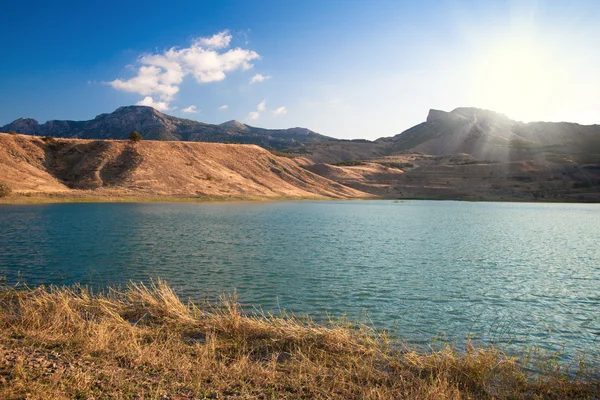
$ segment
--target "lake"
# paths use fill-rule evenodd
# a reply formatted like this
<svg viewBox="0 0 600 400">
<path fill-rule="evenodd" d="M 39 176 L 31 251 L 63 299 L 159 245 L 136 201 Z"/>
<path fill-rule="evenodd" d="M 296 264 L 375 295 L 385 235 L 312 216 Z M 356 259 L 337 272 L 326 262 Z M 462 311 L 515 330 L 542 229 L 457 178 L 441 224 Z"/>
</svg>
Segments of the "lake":
<svg viewBox="0 0 600 400">
<path fill-rule="evenodd" d="M 183 297 L 201 301 L 218 299 L 219 295 L 236 291 L 245 309 L 279 313 L 283 310 L 321 320 L 342 315 L 394 332 L 412 343 L 426 343 L 436 337 L 459 342 L 468 337 L 489 343 L 538 345 L 553 352 L 564 347 L 564 356 L 572 356 L 580 352 L 597 355 L 600 332 L 600 206 L 589 204 L 484 203 L 441 201 L 292 201 L 264 203 L 176 204 L 90 204 L 0 205 L 0 272 L 9 284 L 85 284 L 96 288 L 161 278 L 170 283 Z"/>
</svg>

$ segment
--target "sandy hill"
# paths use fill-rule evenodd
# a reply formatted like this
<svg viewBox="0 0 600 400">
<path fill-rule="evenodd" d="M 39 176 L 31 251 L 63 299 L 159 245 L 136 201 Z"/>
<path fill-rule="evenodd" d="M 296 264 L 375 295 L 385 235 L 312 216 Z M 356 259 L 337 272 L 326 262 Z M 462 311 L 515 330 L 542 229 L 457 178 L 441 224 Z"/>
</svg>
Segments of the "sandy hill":
<svg viewBox="0 0 600 400">
<path fill-rule="evenodd" d="M 280 197 L 364 197 L 369 195 L 335 182 L 306 170 L 302 165 L 308 163 L 307 159 L 279 157 L 258 146 L 210 143 L 143 141 L 135 144 L 128 141 L 101 140 L 60 139 L 13 134 L 0 134 L 0 180 L 9 184 L 18 193 L 40 193 L 82 191 L 123 195 L 164 195 L 273 198 Z"/>
</svg>

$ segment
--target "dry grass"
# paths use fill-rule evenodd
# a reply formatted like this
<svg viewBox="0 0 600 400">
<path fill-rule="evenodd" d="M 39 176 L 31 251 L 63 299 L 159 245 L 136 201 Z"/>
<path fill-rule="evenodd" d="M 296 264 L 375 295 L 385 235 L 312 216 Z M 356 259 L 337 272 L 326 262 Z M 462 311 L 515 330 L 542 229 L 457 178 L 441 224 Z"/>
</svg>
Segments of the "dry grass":
<svg viewBox="0 0 600 400">
<path fill-rule="evenodd" d="M 364 327 L 354 327 L 342 322 L 325 326 L 302 320 L 267 315 L 252 316 L 242 313 L 234 298 L 227 298 L 217 307 L 184 304 L 164 282 L 149 286 L 131 284 L 126 290 L 94 295 L 84 288 L 40 288 L 19 290 L 5 288 L 0 293 L 0 399 L 99 398 L 245 398 L 435 399 L 490 398 L 598 398 L 600 394 L 597 371 L 584 370 L 568 375 L 558 363 L 547 363 L 543 374 L 533 375 L 515 359 L 494 348 L 478 348 L 468 345 L 463 352 L 447 347 L 439 351 L 417 352 L 390 338 Z"/>
<path fill-rule="evenodd" d="M 320 196 L 288 197 L 274 197 L 268 198 L 256 196 L 193 196 L 145 195 L 124 195 L 88 193 L 89 192 L 77 193 L 71 192 L 62 193 L 17 193 L 4 197 L 0 197 L 0 204 L 46 204 L 69 203 L 209 203 L 264 202 L 311 200 L 339 200 Z"/>
<path fill-rule="evenodd" d="M 265 149 L 252 145 L 227 145 L 219 143 L 148 141 L 142 141 L 133 145 L 128 141 L 84 140 L 78 139 L 57 139 L 45 140 L 35 136 L 21 135 L 11 136 L 0 132 L 0 179 L 11 186 L 14 192 L 35 196 L 56 194 L 63 197 L 114 197 L 118 199 L 135 196 L 144 198 L 158 196 L 178 198 L 210 197 L 215 198 L 244 198 L 249 197 L 266 199 L 311 197 L 334 198 L 373 197 L 365 193 L 349 188 L 310 172 L 301 167 L 308 160 L 277 157 Z"/>
</svg>

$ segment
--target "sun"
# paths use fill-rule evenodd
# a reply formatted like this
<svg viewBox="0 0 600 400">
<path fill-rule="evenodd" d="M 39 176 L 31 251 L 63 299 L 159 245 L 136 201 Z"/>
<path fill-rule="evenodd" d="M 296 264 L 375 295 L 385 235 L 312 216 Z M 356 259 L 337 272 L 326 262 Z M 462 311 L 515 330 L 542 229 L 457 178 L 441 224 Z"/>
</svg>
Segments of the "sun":
<svg viewBox="0 0 600 400">
<path fill-rule="evenodd" d="M 564 100 L 567 78 L 561 65 L 545 48 L 542 43 L 530 40 L 516 38 L 512 40 L 489 47 L 481 53 L 477 54 L 472 75 L 473 93 L 477 103 L 486 108 L 501 112 L 513 119 L 525 121 L 530 121 L 543 119 L 557 109 Z"/>
</svg>

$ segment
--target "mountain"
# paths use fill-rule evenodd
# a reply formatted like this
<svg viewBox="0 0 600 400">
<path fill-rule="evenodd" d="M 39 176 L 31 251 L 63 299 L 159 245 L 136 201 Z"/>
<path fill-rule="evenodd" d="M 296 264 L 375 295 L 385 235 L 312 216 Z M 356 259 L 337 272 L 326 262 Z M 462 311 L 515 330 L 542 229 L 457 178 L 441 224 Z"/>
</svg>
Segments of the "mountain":
<svg viewBox="0 0 600 400">
<path fill-rule="evenodd" d="M 34 135 L 67 138 L 96 139 L 126 139 L 131 131 L 138 130 L 146 140 L 166 140 L 204 142 L 227 142 L 249 144 L 255 144 L 266 148 L 279 149 L 302 146 L 308 143 L 335 140 L 304 128 L 276 129 L 266 129 L 249 126 L 237 121 L 230 121 L 219 125 L 207 124 L 191 120 L 174 117 L 162 113 L 150 107 L 142 106 L 124 106 L 109 114 L 101 114 L 92 120 L 86 121 L 52 120 L 40 125 L 35 119 L 21 118 L 0 128 L 0 132 L 13 132 Z"/>
<path fill-rule="evenodd" d="M 352 141 L 342 140 L 307 144 L 301 148 L 287 150 L 307 157 L 316 162 L 331 163 L 349 160 L 363 160 L 379 157 L 416 153 L 439 156 L 467 154 L 475 159 L 493 161 L 522 160 L 547 158 L 560 159 L 572 159 L 600 161 L 600 125 L 581 125 L 574 123 L 533 122 L 527 123 L 512 120 L 501 114 L 482 109 L 464 107 L 448 112 L 437 110 L 430 110 L 426 121 L 391 137 L 383 137 L 374 141 L 356 140 Z"/>
<path fill-rule="evenodd" d="M 391 138 L 381 138 L 376 142 L 385 143 L 389 154 L 404 152 L 416 152 L 433 155 L 468 154 L 478 159 L 491 160 L 523 159 L 539 153 L 586 154 L 600 154 L 600 125 L 585 126 L 574 123 L 533 122 L 529 123 L 514 121 L 503 115 L 492 111 L 475 108 L 458 108 L 450 112 L 430 110 L 426 121 L 407 130 Z"/>
<path fill-rule="evenodd" d="M 0 129 L 6 131 L 24 131 L 44 136 L 100 137 L 125 139 L 131 130 L 140 130 L 146 139 L 173 139 L 169 142 L 145 141 L 134 145 L 128 141 L 59 139 L 0 134 L 0 180 L 6 181 L 19 192 L 45 193 L 64 190 L 91 190 L 94 194 L 124 196 L 132 194 L 169 195 L 288 197 L 298 196 L 360 197 L 368 195 L 389 198 L 464 199 L 472 200 L 600 202 L 600 126 L 544 122 L 522 123 L 492 111 L 473 108 L 458 108 L 449 112 L 431 109 L 425 121 L 395 136 L 374 140 L 330 140 L 307 129 L 266 130 L 234 121 L 213 125 L 168 116 L 147 107 L 125 107 L 88 121 L 49 121 L 41 126 L 36 120 L 20 119 Z M 259 147 L 211 143 L 185 143 L 184 140 L 256 143 L 264 147 L 280 149 L 296 154 L 296 158 L 279 157 Z"/>
<path fill-rule="evenodd" d="M 315 163 L 305 167 L 313 172 L 347 186 L 382 197 L 396 198 L 456 199 L 510 201 L 557 201 L 600 202 L 600 125 L 585 126 L 574 123 L 561 123 L 542 122 L 522 123 L 492 111 L 474 108 L 458 108 L 450 112 L 430 110 L 426 121 L 392 137 L 381 138 L 374 141 L 344 141 L 312 143 L 300 148 L 286 150 L 310 159 Z"/>
</svg>

